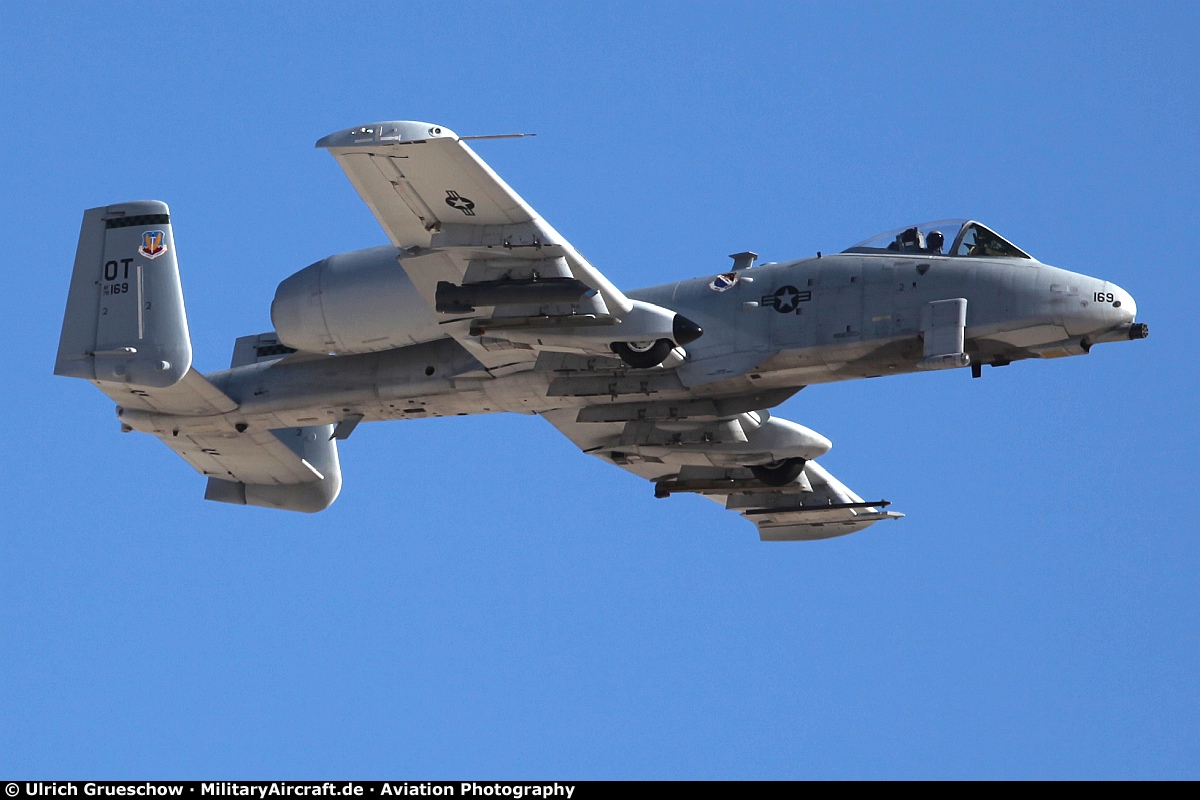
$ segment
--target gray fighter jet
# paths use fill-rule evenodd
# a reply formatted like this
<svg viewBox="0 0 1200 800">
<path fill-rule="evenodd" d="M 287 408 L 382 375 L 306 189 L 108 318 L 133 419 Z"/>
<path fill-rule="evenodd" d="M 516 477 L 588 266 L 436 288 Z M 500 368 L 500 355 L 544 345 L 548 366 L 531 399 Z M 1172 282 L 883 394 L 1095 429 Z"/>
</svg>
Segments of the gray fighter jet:
<svg viewBox="0 0 1200 800">
<path fill-rule="evenodd" d="M 237 338 L 230 369 L 203 376 L 194 369 L 168 206 L 158 201 L 129 202 L 85 211 L 54 373 L 89 380 L 116 403 L 122 430 L 152 433 L 208 479 L 205 499 L 314 513 L 331 505 L 342 485 L 337 446 L 360 422 L 502 412 L 541 415 L 583 450 L 652 481 L 657 498 L 685 492 L 703 494 L 755 523 L 763 540 L 812 540 L 847 534 L 898 515 L 883 501 L 865 501 L 816 463 L 832 444 L 817 432 L 770 414 L 770 410 L 810 384 L 950 368 L 1002 366 L 1021 359 L 1083 355 L 1098 343 L 1144 338 L 1131 295 L 1109 282 L 1045 265 L 979 222 L 959 220 L 905 227 L 833 254 L 755 267 L 756 253 L 736 253 L 730 271 L 627 293 L 615 286 L 530 207 L 451 130 L 419 121 L 368 124 L 325 137 L 316 146 L 331 151 L 393 244 L 328 257 L 281 282 L 270 310 L 275 331 Z"/>
</svg>

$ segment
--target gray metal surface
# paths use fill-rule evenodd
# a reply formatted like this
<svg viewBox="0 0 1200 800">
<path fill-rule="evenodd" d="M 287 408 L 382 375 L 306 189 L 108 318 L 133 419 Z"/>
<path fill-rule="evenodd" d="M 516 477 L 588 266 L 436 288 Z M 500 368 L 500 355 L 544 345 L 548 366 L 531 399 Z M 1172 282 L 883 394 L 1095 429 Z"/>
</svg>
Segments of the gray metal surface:
<svg viewBox="0 0 1200 800">
<path fill-rule="evenodd" d="M 771 415 L 772 408 L 811 384 L 970 366 L 974 375 L 1024 359 L 1084 355 L 1096 344 L 1145 338 L 1132 296 L 1112 283 L 1040 263 L 977 221 L 944 221 L 900 229 L 832 255 L 754 267 L 755 253 L 738 253 L 732 271 L 624 293 L 583 257 L 449 130 L 427 122 L 385 122 L 342 131 L 317 143 L 332 153 L 392 240 L 393 245 L 331 256 L 282 281 L 271 309 L 277 330 L 238 338 L 230 369 L 203 376 L 194 371 L 166 205 L 148 200 L 86 211 L 54 372 L 91 381 L 118 403 L 123 428 L 153 433 L 208 478 L 207 499 L 301 511 L 319 511 L 334 501 L 342 484 L 336 446 L 367 421 L 506 412 L 542 415 L 585 452 L 650 480 L 658 497 L 697 492 L 754 523 L 764 541 L 809 540 L 844 535 L 901 515 L 864 500 L 816 463 L 832 444 L 817 432 Z"/>
<path fill-rule="evenodd" d="M 56 363 L 55 374 L 96 380 L 110 384 L 165 388 L 178 382 L 190 369 L 192 355 L 167 204 L 156 201 L 135 201 L 85 211 Z"/>
</svg>

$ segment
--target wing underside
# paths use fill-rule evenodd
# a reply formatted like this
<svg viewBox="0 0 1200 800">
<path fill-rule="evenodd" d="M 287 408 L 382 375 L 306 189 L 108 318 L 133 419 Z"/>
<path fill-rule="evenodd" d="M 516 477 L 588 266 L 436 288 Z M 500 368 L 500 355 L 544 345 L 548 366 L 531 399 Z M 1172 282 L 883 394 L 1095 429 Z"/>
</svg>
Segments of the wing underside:
<svg viewBox="0 0 1200 800">
<path fill-rule="evenodd" d="M 619 315 L 629 312 L 632 302 L 546 222 L 451 130 L 422 122 L 384 122 L 343 131 L 323 138 L 316 146 L 330 150 L 394 244 L 411 255 L 402 264 L 430 306 L 435 306 L 438 281 L 461 283 L 471 280 L 472 261 L 506 260 L 510 270 L 521 270 L 523 262 L 544 272 L 562 267 L 566 276 L 579 280 L 600 295 L 604 313 Z M 449 258 L 421 260 L 426 251 L 434 251 Z M 487 272 L 489 267 L 480 263 L 474 271 Z"/>
<path fill-rule="evenodd" d="M 766 485 L 745 464 L 762 462 L 785 453 L 775 452 L 751 431 L 746 435 L 751 418 L 764 431 L 769 422 L 786 431 L 795 425 L 762 412 L 746 415 L 713 416 L 671 420 L 663 427 L 642 421 L 618 422 L 591 422 L 604 416 L 602 407 L 562 408 L 545 414 L 546 419 L 584 451 L 653 482 L 656 497 L 665 498 L 675 494 L 698 494 L 740 514 L 756 525 L 763 541 L 818 540 L 857 532 L 883 519 L 897 519 L 904 515 L 884 510 L 888 501 L 867 502 L 813 460 L 808 460 L 798 477 L 781 486 Z"/>
<path fill-rule="evenodd" d="M 676 312 L 627 297 L 538 214 L 451 130 L 423 122 L 382 122 L 326 136 L 316 144 L 332 154 L 400 253 L 399 263 L 443 328 L 488 369 L 523 361 L 532 363 L 540 352 L 551 351 L 605 355 L 611 343 L 669 340 L 686 345 L 683 332 L 695 326 L 678 327 Z"/>
</svg>

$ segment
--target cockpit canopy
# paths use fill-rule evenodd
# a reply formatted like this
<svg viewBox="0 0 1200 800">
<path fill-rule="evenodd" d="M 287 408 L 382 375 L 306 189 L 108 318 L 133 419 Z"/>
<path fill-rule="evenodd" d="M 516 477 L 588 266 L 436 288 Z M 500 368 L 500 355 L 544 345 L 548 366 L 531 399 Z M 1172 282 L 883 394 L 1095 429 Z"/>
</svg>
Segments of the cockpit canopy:
<svg viewBox="0 0 1200 800">
<path fill-rule="evenodd" d="M 963 257 L 992 257 L 1032 259 L 1032 257 L 982 224 L 971 220 L 940 220 L 891 231 L 875 236 L 843 251 L 845 253 L 873 253 L 878 254 L 901 253 L 956 256 Z"/>
</svg>

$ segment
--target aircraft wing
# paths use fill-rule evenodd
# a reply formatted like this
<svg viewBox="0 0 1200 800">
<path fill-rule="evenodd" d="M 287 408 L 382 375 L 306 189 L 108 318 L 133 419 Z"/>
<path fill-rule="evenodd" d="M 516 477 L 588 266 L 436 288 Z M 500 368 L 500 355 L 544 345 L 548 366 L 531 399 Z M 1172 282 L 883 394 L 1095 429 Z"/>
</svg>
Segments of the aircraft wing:
<svg viewBox="0 0 1200 800">
<path fill-rule="evenodd" d="M 316 144 L 332 153 L 399 251 L 399 263 L 426 304 L 436 313 L 445 332 L 465 347 L 490 373 L 527 366 L 543 351 L 607 355 L 613 343 L 670 341 L 681 347 L 703 334 L 701 328 L 670 309 L 627 297 L 524 201 L 452 131 L 430 123 L 403 121 L 375 123 L 332 134 Z"/>
<path fill-rule="evenodd" d="M 813 460 L 808 461 L 799 477 L 785 486 L 769 486 L 756 479 L 750 469 L 733 463 L 731 451 L 738 449 L 735 441 L 722 446 L 720 430 L 728 430 L 729 419 L 699 419 L 670 422 L 666 437 L 655 438 L 643 422 L 603 422 L 585 421 L 603 417 L 584 408 L 562 408 L 542 415 L 585 452 L 654 482 L 655 497 L 665 498 L 678 493 L 697 493 L 738 513 L 757 526 L 762 541 L 788 541 L 825 539 L 856 532 L 884 519 L 898 519 L 904 515 L 883 510 L 888 501 L 866 502 Z M 770 422 L 791 423 L 770 416 Z M 712 465 L 727 459 L 728 466 Z M 646 442 L 668 442 L 647 447 Z"/>
<path fill-rule="evenodd" d="M 566 275 L 584 283 L 602 297 L 605 313 L 621 317 L 633 309 L 633 302 L 572 247 L 452 131 L 430 123 L 401 121 L 376 123 L 335 133 L 318 141 L 316 147 L 330 150 L 394 244 L 410 254 L 401 263 L 426 301 L 435 308 L 438 281 L 464 284 L 470 260 L 505 259 L 509 261 L 558 262 L 565 266 Z M 481 273 L 495 273 L 496 268 L 480 267 Z"/>
</svg>

